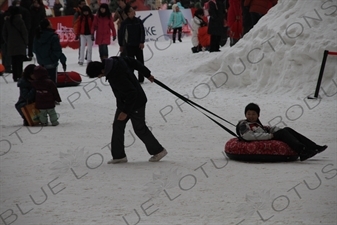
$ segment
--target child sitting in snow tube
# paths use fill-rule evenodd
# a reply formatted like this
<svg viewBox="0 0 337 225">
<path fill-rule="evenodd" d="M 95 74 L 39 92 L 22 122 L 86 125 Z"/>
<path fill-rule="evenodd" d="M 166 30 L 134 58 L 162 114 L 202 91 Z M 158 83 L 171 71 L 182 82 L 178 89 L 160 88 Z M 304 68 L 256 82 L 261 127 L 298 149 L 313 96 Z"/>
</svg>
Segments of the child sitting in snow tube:
<svg viewBox="0 0 337 225">
<path fill-rule="evenodd" d="M 288 127 L 284 128 L 263 126 L 259 119 L 260 109 L 258 105 L 254 103 L 250 103 L 245 108 L 245 114 L 246 120 L 239 121 L 237 128 L 237 132 L 242 141 L 241 141 L 244 145 L 248 146 L 245 150 L 247 154 L 243 154 L 242 149 L 243 148 L 237 147 L 238 151 L 236 155 L 230 147 L 233 147 L 233 143 L 226 145 L 225 151 L 229 158 L 240 160 L 241 156 L 243 161 L 250 157 L 246 155 L 252 155 L 253 161 L 276 161 L 274 160 L 269 160 L 264 157 L 259 158 L 258 155 L 272 155 L 274 156 L 281 155 L 285 156 L 285 160 L 279 160 L 282 161 L 296 160 L 290 150 L 291 149 L 299 156 L 301 161 L 306 160 L 325 150 L 327 147 L 326 145 L 322 146 L 318 145 L 306 137 L 292 129 Z M 254 146 L 254 141 L 257 144 L 263 145 L 260 142 L 264 142 L 263 146 L 270 146 L 273 144 L 276 146 L 269 148 L 265 153 L 260 147 L 256 146 L 256 152 L 248 150 L 250 146 Z M 276 141 L 280 141 L 289 146 L 291 148 L 286 150 L 285 146 L 280 147 L 281 145 Z M 280 159 L 284 159 L 284 157 L 280 157 Z M 228 142 L 233 142 L 233 139 Z M 289 160 L 286 159 L 290 156 Z"/>
</svg>

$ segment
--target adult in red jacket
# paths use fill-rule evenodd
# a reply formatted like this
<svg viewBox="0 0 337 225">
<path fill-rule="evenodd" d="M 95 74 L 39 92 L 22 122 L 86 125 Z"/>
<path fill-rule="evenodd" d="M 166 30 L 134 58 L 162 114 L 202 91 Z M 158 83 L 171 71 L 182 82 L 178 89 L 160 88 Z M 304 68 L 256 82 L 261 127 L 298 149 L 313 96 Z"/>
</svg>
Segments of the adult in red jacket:
<svg viewBox="0 0 337 225">
<path fill-rule="evenodd" d="M 107 59 L 109 55 L 107 46 L 111 43 L 111 33 L 112 31 L 113 41 L 117 40 L 116 39 L 116 32 L 111 12 L 107 4 L 101 4 L 98 10 L 97 15 L 95 15 L 92 28 L 91 27 L 92 40 L 95 40 L 95 42 L 99 47 L 99 54 L 102 62 L 106 57 Z M 96 31 L 96 39 L 94 38 L 94 34 Z"/>
<path fill-rule="evenodd" d="M 269 9 L 275 5 L 276 5 L 278 0 L 245 0 L 244 5 L 244 6 L 249 7 L 249 10 L 251 18 L 251 28 L 258 22 L 260 18 L 266 14 L 269 10 Z"/>
<path fill-rule="evenodd" d="M 243 34 L 243 16 L 242 12 L 241 1 L 239 0 L 229 0 L 228 2 L 229 6 L 227 14 L 227 24 L 230 30 L 229 29 L 230 42 L 230 46 L 232 46 L 236 44 L 242 36 Z"/>
</svg>

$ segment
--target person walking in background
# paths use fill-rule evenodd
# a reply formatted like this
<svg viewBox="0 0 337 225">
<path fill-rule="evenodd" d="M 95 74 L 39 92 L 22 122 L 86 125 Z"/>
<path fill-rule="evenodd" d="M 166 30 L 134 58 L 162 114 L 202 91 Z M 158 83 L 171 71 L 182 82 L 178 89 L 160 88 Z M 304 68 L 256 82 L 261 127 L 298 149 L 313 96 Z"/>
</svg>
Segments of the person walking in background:
<svg viewBox="0 0 337 225">
<path fill-rule="evenodd" d="M 34 80 L 32 83 L 32 85 L 36 91 L 35 104 L 36 102 L 36 108 L 40 110 L 37 120 L 38 118 L 40 122 L 43 126 L 48 126 L 48 116 L 53 127 L 59 125 L 58 118 L 55 108 L 55 102 L 61 102 L 61 99 L 55 83 L 48 78 L 48 71 L 44 67 L 40 66 L 36 66 L 34 69 Z"/>
<path fill-rule="evenodd" d="M 261 18 L 269 11 L 269 9 L 276 5 L 278 0 L 245 0 L 244 5 L 244 6 L 249 8 L 249 11 L 251 19 L 251 27 L 248 29 L 250 30 L 260 19 Z"/>
<path fill-rule="evenodd" d="M 319 153 L 323 152 L 328 146 L 325 145 L 323 146 L 318 145 L 306 137 L 291 128 L 287 127 L 284 128 L 263 126 L 259 119 L 260 113 L 260 109 L 258 105 L 254 103 L 249 103 L 245 108 L 245 114 L 246 120 L 241 120 L 236 127 L 237 132 L 239 136 L 243 139 L 247 141 L 266 140 L 278 140 L 286 143 L 291 149 L 299 154 L 301 162 L 314 156 Z"/>
<path fill-rule="evenodd" d="M 113 41 L 117 40 L 116 39 L 116 32 L 112 16 L 109 8 L 107 4 L 101 4 L 99 7 L 98 11 L 94 18 L 93 24 L 91 29 L 92 39 L 98 45 L 99 49 L 99 54 L 101 61 L 109 57 L 108 46 L 111 42 L 111 33 L 112 31 Z M 96 38 L 94 35 L 96 31 Z"/>
<path fill-rule="evenodd" d="M 36 30 L 39 26 L 41 21 L 46 18 L 46 13 L 42 0 L 33 0 L 33 3 L 30 8 L 31 22 L 31 27 L 29 33 L 28 53 L 28 61 L 32 60 L 33 56 L 33 43 L 34 37 L 36 33 Z"/>
<path fill-rule="evenodd" d="M 144 56 L 143 52 L 145 40 L 145 31 L 143 23 L 139 18 L 135 17 L 136 13 L 134 9 L 127 3 L 124 10 L 128 17 L 122 22 L 120 30 L 118 34 L 118 40 L 120 48 L 120 52 L 124 52 L 128 56 L 137 59 L 140 63 L 144 65 Z M 140 72 L 138 72 L 138 81 L 142 84 L 144 81 L 144 75 Z"/>
<path fill-rule="evenodd" d="M 22 75 L 17 84 L 19 88 L 19 98 L 15 105 L 16 110 L 18 111 L 21 116 L 23 120 L 23 126 L 27 126 L 29 125 L 27 120 L 26 120 L 22 111 L 21 108 L 28 104 L 33 103 L 35 100 L 35 90 L 32 86 L 31 82 L 34 80 L 33 76 L 36 65 L 32 64 L 28 64 L 25 68 Z"/>
<path fill-rule="evenodd" d="M 66 71 L 66 62 L 67 58 L 63 53 L 59 38 L 54 29 L 52 29 L 52 25 L 49 20 L 45 18 L 40 23 L 39 29 L 37 29 L 36 34 L 34 41 L 33 48 L 36 55 L 37 60 L 38 64 L 44 67 L 48 72 L 49 77 L 56 85 L 57 81 L 57 72 L 58 62 L 60 61 L 62 65 L 64 71 Z"/>
<path fill-rule="evenodd" d="M 26 47 L 28 43 L 28 32 L 24 23 L 21 16 L 19 7 L 14 6 L 10 6 L 8 10 L 9 14 L 9 18 L 5 20 L 4 27 L 2 33 L 4 41 L 7 43 L 7 47 L 8 53 L 11 57 L 12 69 L 12 77 L 14 82 L 17 82 L 21 76 L 23 71 L 23 63 L 26 53 Z"/>
<path fill-rule="evenodd" d="M 28 36 L 30 31 L 31 25 L 31 18 L 30 11 L 24 7 L 21 6 L 21 0 L 15 0 L 12 2 L 12 6 L 14 6 L 19 7 L 20 11 L 20 13 L 24 22 L 26 26 L 27 32 L 28 30 Z M 29 61 L 33 58 L 31 58 L 26 55 L 24 58 L 24 61 Z M 28 48 L 28 45 L 27 46 Z"/>
<path fill-rule="evenodd" d="M 228 8 L 227 19 L 227 23 L 229 28 L 230 44 L 231 47 L 236 44 L 243 35 L 243 14 L 240 0 L 228 0 L 229 7 Z"/>
<path fill-rule="evenodd" d="M 209 17 L 208 32 L 211 36 L 210 45 L 210 52 L 219 52 L 221 37 L 223 33 L 222 33 L 224 29 L 225 15 L 225 9 L 224 4 L 222 0 L 210 0 L 208 4 L 209 4 Z"/>
<path fill-rule="evenodd" d="M 138 136 L 145 145 L 148 152 L 151 155 L 150 162 L 157 162 L 167 155 L 167 152 L 154 136 L 145 123 L 145 111 L 147 99 L 146 95 L 133 72 L 135 70 L 141 71 L 143 75 L 153 83 L 154 79 L 150 70 L 138 61 L 130 57 L 120 57 L 115 56 L 104 60 L 101 62 L 92 62 L 88 64 L 86 71 L 87 75 L 91 78 L 101 77 L 105 76 L 109 83 L 116 98 L 117 107 L 112 127 L 113 129 L 111 141 L 111 150 L 112 158 L 107 164 L 126 163 L 128 160 L 125 151 L 124 136 L 126 124 L 130 119 L 136 135 Z"/>
<path fill-rule="evenodd" d="M 75 30 L 75 25 L 78 19 L 81 14 L 82 9 L 85 5 L 86 7 L 86 1 L 84 0 L 79 0 L 76 8 L 75 6 L 74 9 L 75 13 L 74 11 L 73 22 L 73 27 Z M 79 41 L 78 58 L 80 61 L 80 54 L 81 46 L 81 42 Z"/>
<path fill-rule="evenodd" d="M 0 47 L 2 59 L 2 63 L 5 68 L 5 73 L 12 73 L 11 57 L 8 53 L 8 49 L 7 44 L 4 40 L 2 33 L 0 36 Z M 6 19 L 9 19 L 9 14 L 8 9 L 6 12 L 0 11 L 0 31 L 3 32 L 3 30 L 4 24 Z"/>
<path fill-rule="evenodd" d="M 117 24 L 117 33 L 118 35 L 120 31 L 121 23 L 127 18 L 127 14 L 124 11 L 126 4 L 125 0 L 117 0 L 117 4 L 118 6 L 114 14 L 113 19 Z M 121 56 L 126 56 L 126 51 L 120 53 Z M 119 34 L 117 37 L 119 43 Z"/>
<path fill-rule="evenodd" d="M 78 18 L 81 14 L 81 11 L 84 6 L 86 6 L 86 1 L 84 0 L 79 0 L 78 3 L 77 7 L 74 8 L 75 11 L 73 19 L 73 26 L 74 26 Z"/>
<path fill-rule="evenodd" d="M 86 58 L 89 63 L 92 59 L 92 46 L 93 42 L 91 38 L 91 29 L 94 17 L 91 10 L 88 6 L 83 6 L 81 10 L 81 14 L 77 20 L 74 27 L 74 31 L 76 36 L 76 40 L 80 39 L 80 56 L 78 64 L 83 65 L 84 61 L 85 49 L 87 45 L 87 49 Z"/>
<path fill-rule="evenodd" d="M 178 41 L 181 42 L 182 42 L 181 38 L 182 36 L 182 26 L 187 24 L 187 23 L 184 17 L 177 4 L 174 4 L 172 7 L 172 12 L 169 19 L 168 24 L 169 29 L 172 28 L 173 30 L 172 39 L 174 44 L 176 40 L 176 35 L 178 31 Z"/>
<path fill-rule="evenodd" d="M 117 8 L 114 14 L 114 18 L 113 16 L 114 22 L 118 23 L 117 24 L 117 29 L 119 32 L 120 26 L 121 28 L 121 23 L 128 17 L 126 13 L 124 11 L 126 4 L 125 0 L 117 0 L 118 7 Z"/>
<path fill-rule="evenodd" d="M 60 2 L 60 0 L 55 0 L 55 2 L 53 6 L 54 16 L 56 17 L 60 17 L 62 15 L 61 8 L 63 8 L 63 6 Z"/>
</svg>

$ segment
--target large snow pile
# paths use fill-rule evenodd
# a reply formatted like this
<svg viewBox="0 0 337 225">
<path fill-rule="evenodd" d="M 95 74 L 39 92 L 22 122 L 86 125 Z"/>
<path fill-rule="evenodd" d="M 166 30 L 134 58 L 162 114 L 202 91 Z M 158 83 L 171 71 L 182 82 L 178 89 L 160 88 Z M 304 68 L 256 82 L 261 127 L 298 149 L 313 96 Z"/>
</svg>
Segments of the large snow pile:
<svg viewBox="0 0 337 225">
<path fill-rule="evenodd" d="M 218 87 L 224 84 L 224 88 L 245 87 L 252 91 L 264 93 L 273 93 L 277 92 L 284 93 L 296 93 L 300 95 L 308 95 L 312 93 L 316 84 L 322 60 L 324 50 L 333 51 L 337 52 L 337 47 L 336 43 L 337 37 L 337 8 L 336 1 L 306 0 L 279 0 L 278 4 L 269 11 L 250 32 L 245 35 L 233 48 L 226 48 L 216 57 L 211 57 L 193 70 L 196 73 L 201 73 L 212 76 L 212 81 Z M 336 82 L 337 61 L 336 56 L 330 56 L 327 61 L 324 76 L 322 84 L 327 92 L 333 92 L 336 88 L 336 83 L 332 82 L 333 78 Z"/>
</svg>

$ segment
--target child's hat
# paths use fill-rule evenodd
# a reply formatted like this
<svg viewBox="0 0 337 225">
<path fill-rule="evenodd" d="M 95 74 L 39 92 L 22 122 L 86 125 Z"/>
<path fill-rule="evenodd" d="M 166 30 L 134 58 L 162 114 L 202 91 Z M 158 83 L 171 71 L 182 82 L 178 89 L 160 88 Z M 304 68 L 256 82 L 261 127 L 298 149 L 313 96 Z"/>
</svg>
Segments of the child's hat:
<svg viewBox="0 0 337 225">
<path fill-rule="evenodd" d="M 36 66 L 34 69 L 34 74 L 37 78 L 48 77 L 48 72 L 44 67 L 40 66 Z"/>
</svg>

